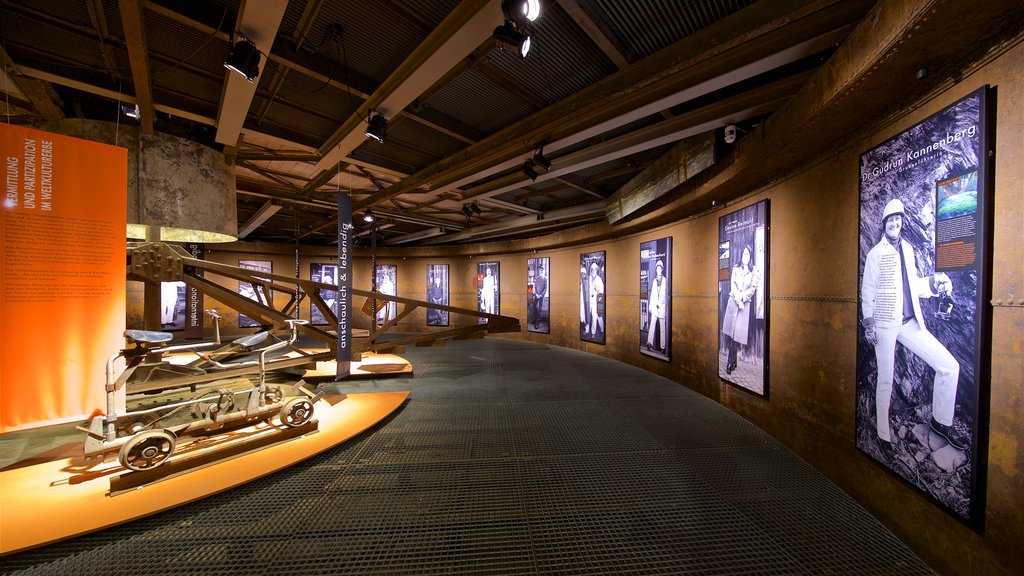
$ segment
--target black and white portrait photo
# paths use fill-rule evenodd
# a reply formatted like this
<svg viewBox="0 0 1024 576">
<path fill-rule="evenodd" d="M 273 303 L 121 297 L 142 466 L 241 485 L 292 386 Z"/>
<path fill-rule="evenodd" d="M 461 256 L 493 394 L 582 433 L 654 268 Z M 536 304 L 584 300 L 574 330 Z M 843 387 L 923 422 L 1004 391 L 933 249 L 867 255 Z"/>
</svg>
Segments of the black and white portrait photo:
<svg viewBox="0 0 1024 576">
<path fill-rule="evenodd" d="M 173 331 L 184 330 L 186 322 L 186 286 L 184 282 L 179 281 L 175 282 L 161 282 L 161 331 Z"/>
<path fill-rule="evenodd" d="M 500 314 L 500 282 L 499 278 L 500 262 L 479 262 L 477 265 L 477 283 L 478 311 L 490 314 Z M 479 318 L 478 323 L 487 323 L 487 318 Z"/>
<path fill-rule="evenodd" d="M 330 264 L 310 263 L 310 279 L 315 282 L 320 282 L 334 286 L 337 286 L 337 264 Z M 338 292 L 335 290 L 319 289 L 319 296 L 337 317 L 337 298 Z M 313 325 L 327 325 L 333 323 L 310 301 L 310 323 Z"/>
<path fill-rule="evenodd" d="M 527 330 L 531 332 L 550 333 L 550 310 L 549 306 L 550 276 L 550 257 L 528 258 L 527 263 Z"/>
<path fill-rule="evenodd" d="M 979 399 L 981 348 L 987 329 L 985 325 L 987 236 L 986 88 L 982 88 L 863 154 L 860 159 L 860 208 L 856 447 L 969 523 L 981 523 L 980 498 L 983 483 L 977 460 L 981 419 Z"/>
<path fill-rule="evenodd" d="M 448 272 L 449 268 L 447 264 L 428 264 L 426 268 L 426 295 L 428 303 L 445 306 L 449 306 L 449 279 Z M 431 309 L 428 308 L 426 314 L 426 326 L 449 326 L 448 311 Z"/>
<path fill-rule="evenodd" d="M 256 289 L 251 283 L 245 282 L 239 282 L 238 287 L 238 293 L 247 298 L 259 302 L 263 304 L 267 304 L 272 301 L 272 293 L 269 289 L 265 295 L 262 291 L 258 294 Z M 271 261 L 240 260 L 238 267 L 261 272 L 272 273 L 272 265 Z M 260 323 L 242 314 L 239 314 L 239 327 L 255 327 L 260 326 Z"/>
<path fill-rule="evenodd" d="M 671 237 L 640 243 L 640 350 L 642 354 L 668 361 L 671 357 L 670 339 L 671 335 Z"/>
<path fill-rule="evenodd" d="M 605 344 L 605 315 L 606 309 L 605 264 L 606 260 L 604 250 L 595 252 L 580 254 L 580 339 L 586 341 L 601 344 Z"/>
<path fill-rule="evenodd" d="M 718 278 L 719 290 L 719 376 L 726 381 L 760 396 L 767 396 L 766 360 L 767 354 L 767 305 L 769 300 L 767 291 L 768 235 L 769 217 L 767 199 L 723 216 L 719 220 Z"/>
<path fill-rule="evenodd" d="M 375 271 L 377 291 L 382 294 L 393 296 L 397 296 L 397 265 L 389 264 L 378 264 Z M 377 313 L 377 324 L 382 325 L 388 321 L 397 317 L 397 304 L 394 302 L 389 302 L 381 307 Z M 376 306 L 381 306 L 379 301 Z"/>
</svg>

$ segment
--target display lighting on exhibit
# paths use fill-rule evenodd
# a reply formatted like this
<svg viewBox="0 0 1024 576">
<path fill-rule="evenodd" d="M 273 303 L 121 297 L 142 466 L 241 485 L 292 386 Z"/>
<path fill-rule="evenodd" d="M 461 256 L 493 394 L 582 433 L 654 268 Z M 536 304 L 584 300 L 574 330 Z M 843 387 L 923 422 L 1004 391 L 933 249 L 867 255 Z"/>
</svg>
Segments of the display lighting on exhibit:
<svg viewBox="0 0 1024 576">
<path fill-rule="evenodd" d="M 525 175 L 532 181 L 536 181 L 536 180 L 539 175 L 535 168 L 532 160 L 527 160 L 523 165 L 522 170 Z"/>
<path fill-rule="evenodd" d="M 462 209 L 462 213 L 466 216 L 467 224 L 469 223 L 471 218 L 474 214 L 479 216 L 483 211 L 476 200 L 471 203 L 463 204 Z"/>
<path fill-rule="evenodd" d="M 528 22 L 534 22 L 540 13 L 540 0 L 502 0 L 502 10 L 506 19 L 521 26 L 525 25 Z"/>
<path fill-rule="evenodd" d="M 373 213 L 371 210 L 367 209 L 363 214 L 362 218 L 364 222 L 370 223 L 374 222 L 375 218 Z"/>
<path fill-rule="evenodd" d="M 536 181 L 539 175 L 536 168 L 539 167 L 546 172 L 550 170 L 552 162 L 543 155 L 543 148 L 541 147 L 535 151 L 533 158 L 526 160 L 522 166 L 522 170 L 525 175 L 533 181 Z"/>
<path fill-rule="evenodd" d="M 246 78 L 249 82 L 253 82 L 255 78 L 259 75 L 260 52 L 253 42 L 244 37 L 241 37 L 232 47 L 231 51 L 224 62 L 224 67 L 240 74 Z"/>
<path fill-rule="evenodd" d="M 375 139 L 379 142 L 383 143 L 385 139 L 388 122 L 384 115 L 378 112 L 372 110 L 368 112 L 367 127 L 364 133 L 365 136 Z"/>
<path fill-rule="evenodd" d="M 527 30 L 529 23 L 535 21 L 540 12 L 540 0 L 502 0 L 502 10 L 505 17 L 505 23 L 494 30 L 494 39 L 500 48 L 516 53 L 525 58 L 531 49 L 531 39 Z"/>
<path fill-rule="evenodd" d="M 549 171 L 553 163 L 543 155 L 543 147 L 536 149 L 533 159 L 533 163 L 546 171 Z"/>
</svg>

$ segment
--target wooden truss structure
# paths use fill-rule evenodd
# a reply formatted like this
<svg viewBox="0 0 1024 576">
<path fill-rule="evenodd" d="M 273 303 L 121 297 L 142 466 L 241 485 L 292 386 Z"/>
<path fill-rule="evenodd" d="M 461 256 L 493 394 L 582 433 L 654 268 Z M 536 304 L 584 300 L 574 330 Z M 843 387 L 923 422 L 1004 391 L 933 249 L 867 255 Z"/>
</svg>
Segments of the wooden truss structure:
<svg viewBox="0 0 1024 576">
<path fill-rule="evenodd" d="M 321 296 L 320 291 L 336 291 L 338 286 L 243 268 L 194 258 L 179 246 L 158 242 L 148 242 L 128 247 L 127 255 L 127 279 L 152 283 L 180 281 L 257 322 L 266 330 L 288 330 L 288 320 L 297 318 L 299 305 L 306 297 L 328 321 L 328 326 L 338 326 L 336 313 Z M 450 339 L 480 338 L 489 333 L 519 332 L 521 328 L 517 318 L 444 305 L 352 288 L 352 296 L 367 298 L 360 310 L 371 317 L 371 323 L 375 326 L 375 312 L 392 303 L 400 309 L 396 315 L 371 331 L 352 331 L 352 359 L 357 360 L 363 351 L 389 352 L 410 344 L 421 346 L 436 345 Z M 438 310 L 464 316 L 472 322 L 465 325 L 384 340 L 383 336 L 418 308 Z M 337 332 L 321 326 L 298 325 L 299 332 L 325 342 L 334 353 L 337 346 Z M 255 301 L 203 276 L 207 272 L 250 284 L 255 294 Z M 290 296 L 278 306 L 273 296 L 274 292 Z"/>
</svg>

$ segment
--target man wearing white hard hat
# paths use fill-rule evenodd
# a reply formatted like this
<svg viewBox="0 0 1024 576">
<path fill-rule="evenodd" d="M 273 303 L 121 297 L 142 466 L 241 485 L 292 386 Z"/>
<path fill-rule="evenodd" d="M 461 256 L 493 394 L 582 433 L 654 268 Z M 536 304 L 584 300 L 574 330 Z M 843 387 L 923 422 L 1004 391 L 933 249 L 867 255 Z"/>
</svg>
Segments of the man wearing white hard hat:
<svg viewBox="0 0 1024 576">
<path fill-rule="evenodd" d="M 931 428 L 957 449 L 965 449 L 971 440 L 954 429 L 953 420 L 960 365 L 952 355 L 925 326 L 919 299 L 952 294 L 952 284 L 948 276 L 940 272 L 930 276 L 919 276 L 913 247 L 901 235 L 905 217 L 904 205 L 898 198 L 886 203 L 882 216 L 884 237 L 867 253 L 861 287 L 861 305 L 866 340 L 874 346 L 877 363 L 876 404 L 877 433 L 882 450 L 890 459 L 893 453 L 889 411 L 893 384 L 896 344 L 900 344 L 927 363 L 935 372 L 932 397 Z"/>
</svg>

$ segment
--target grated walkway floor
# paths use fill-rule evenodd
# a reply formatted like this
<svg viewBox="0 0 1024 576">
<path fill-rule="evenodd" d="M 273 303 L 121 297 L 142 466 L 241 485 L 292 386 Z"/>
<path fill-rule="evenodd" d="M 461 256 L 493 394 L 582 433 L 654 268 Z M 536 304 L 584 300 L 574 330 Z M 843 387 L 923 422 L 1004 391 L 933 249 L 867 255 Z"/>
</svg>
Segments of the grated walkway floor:
<svg viewBox="0 0 1024 576">
<path fill-rule="evenodd" d="M 369 433 L 291 468 L 214 497 L 120 527 L 0 559 L 0 574 L 142 575 L 527 574 L 739 574 L 794 575 L 798 574 L 927 575 L 933 572 L 849 496 L 764 432 L 726 409 L 670 381 L 622 363 L 577 351 L 526 342 L 490 338 L 457 342 L 438 348 L 409 348 L 404 355 L 415 366 L 415 377 L 336 384 L 337 392 L 411 390 L 409 404 Z"/>
</svg>

